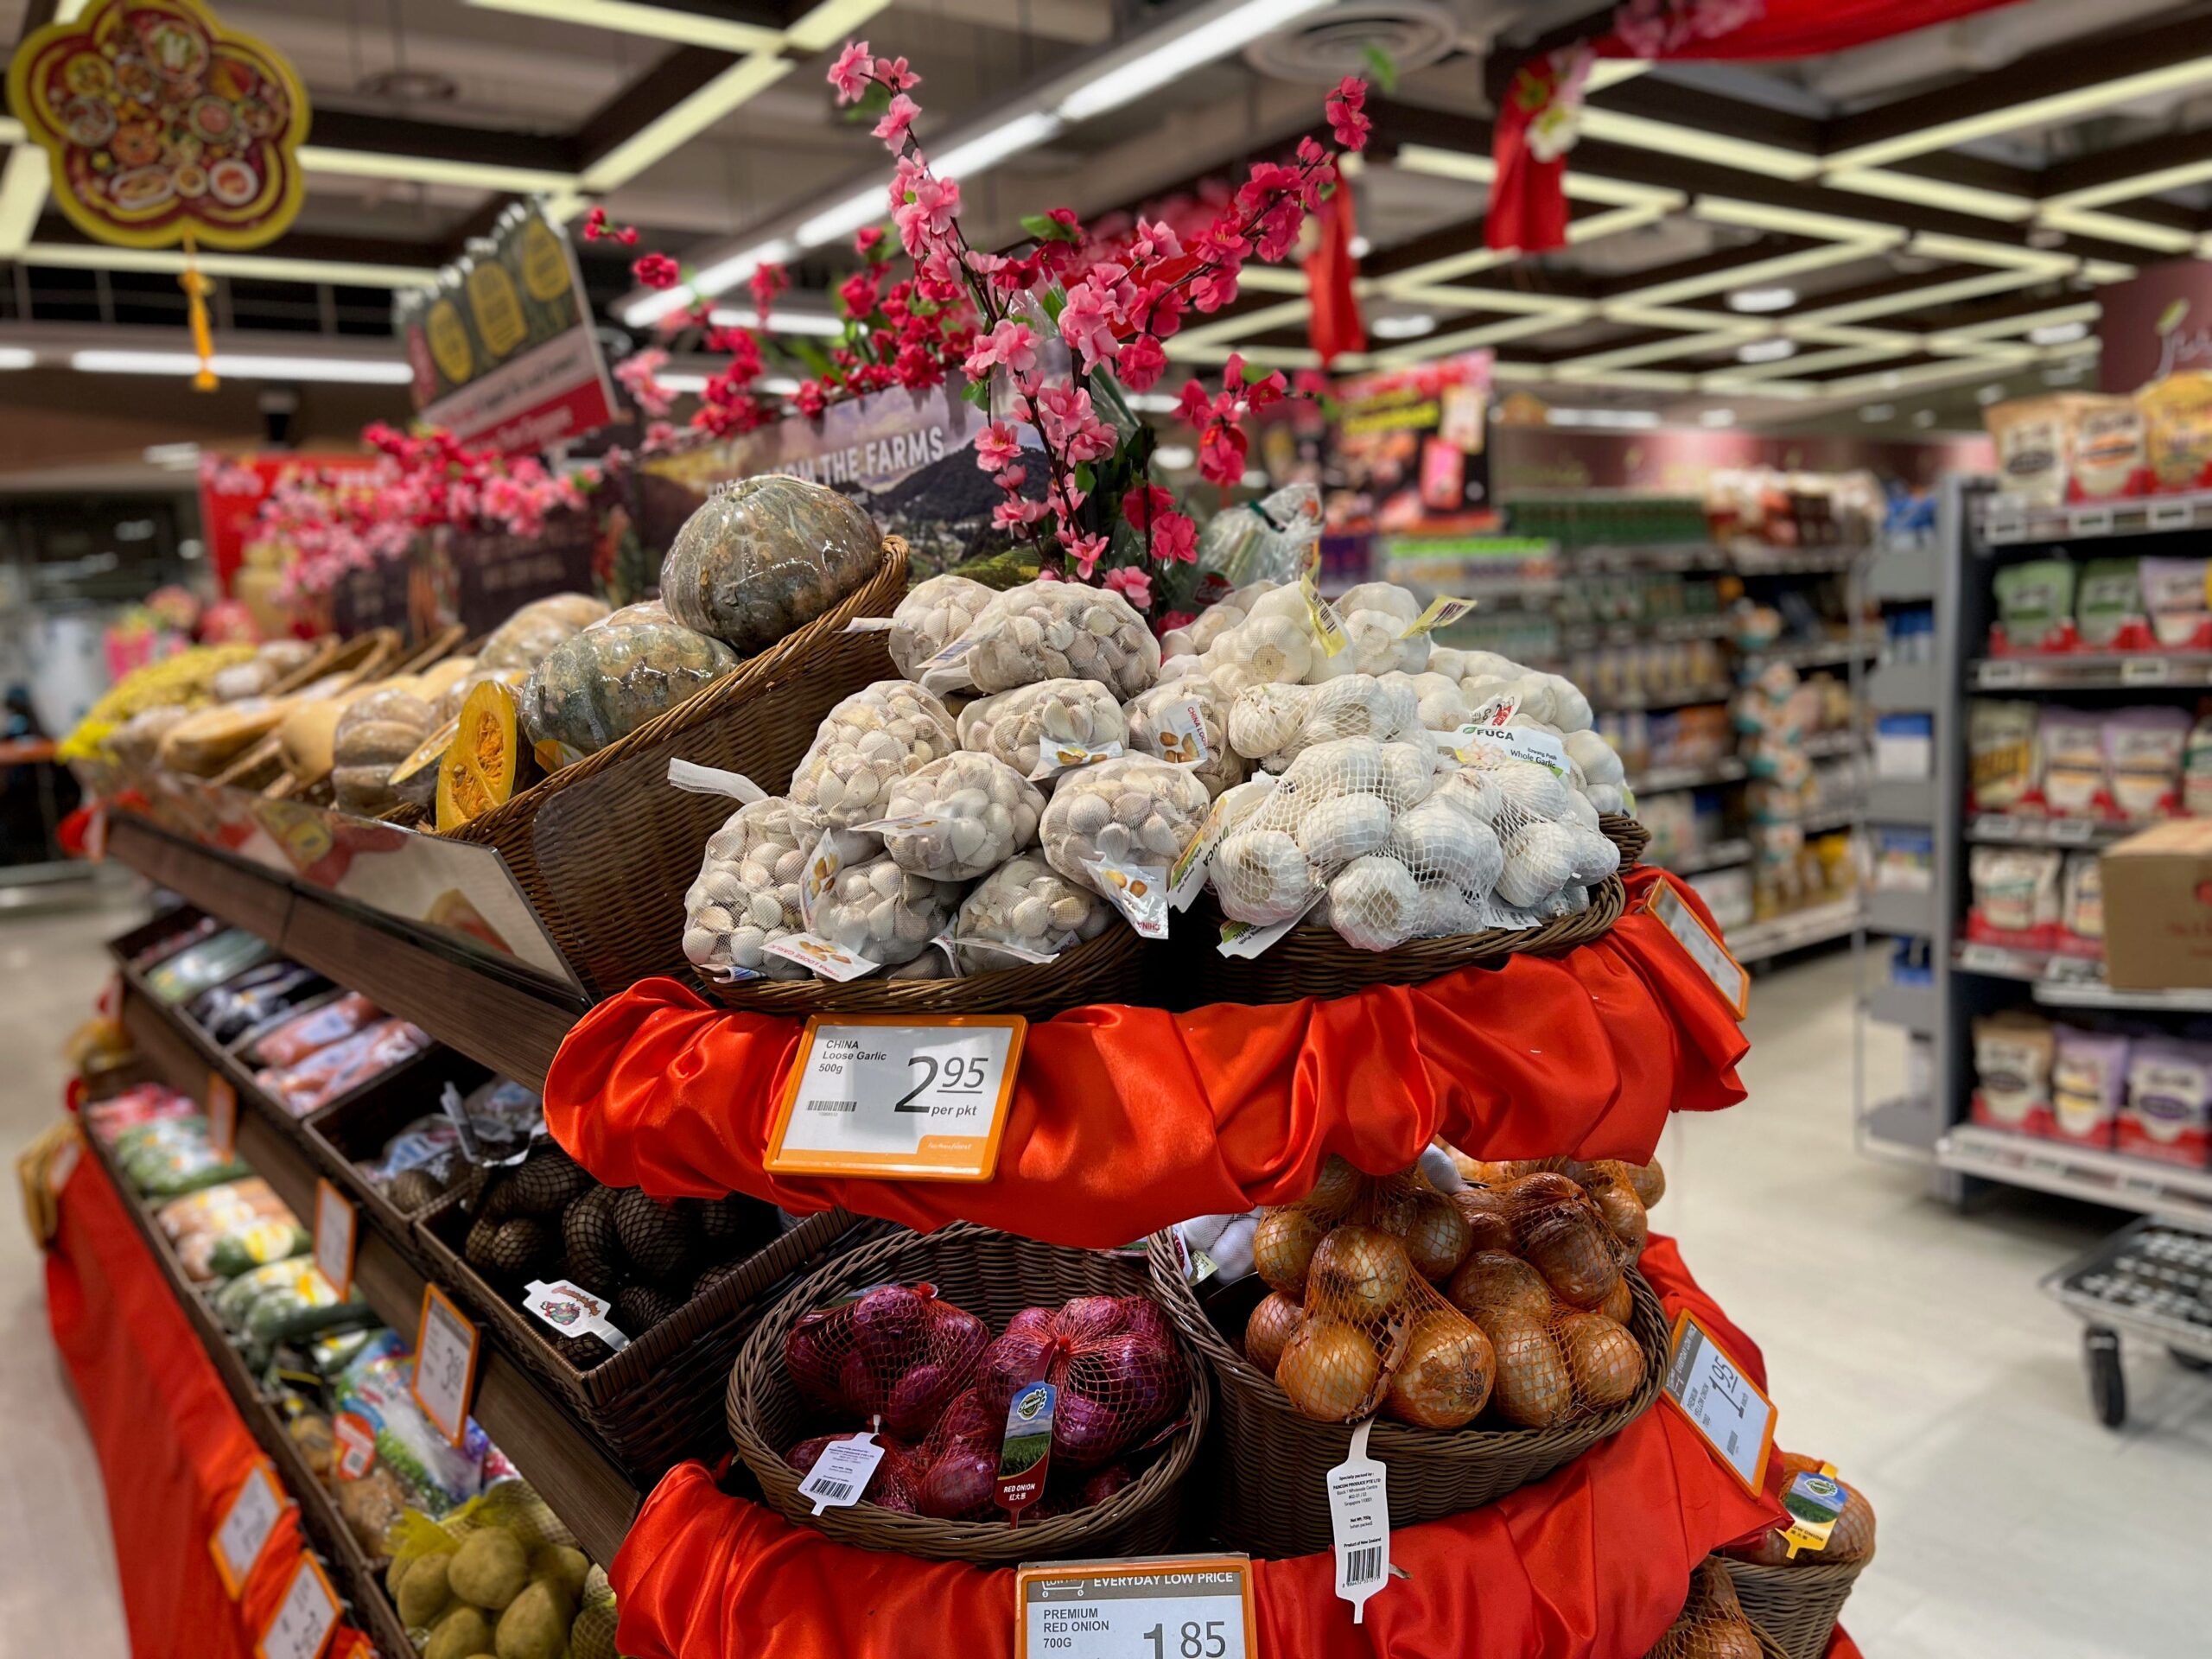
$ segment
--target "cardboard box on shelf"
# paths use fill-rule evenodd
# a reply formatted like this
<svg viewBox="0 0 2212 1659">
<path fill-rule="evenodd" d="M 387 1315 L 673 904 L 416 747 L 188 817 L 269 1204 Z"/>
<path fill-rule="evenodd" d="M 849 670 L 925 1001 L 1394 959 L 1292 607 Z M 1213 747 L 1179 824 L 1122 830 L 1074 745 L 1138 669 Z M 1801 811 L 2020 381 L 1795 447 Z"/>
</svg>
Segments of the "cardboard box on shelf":
<svg viewBox="0 0 2212 1659">
<path fill-rule="evenodd" d="M 2107 980 L 2115 988 L 2133 990 L 2212 987 L 2212 820 L 2174 820 L 2148 828 L 2105 850 L 2101 856 Z"/>
</svg>

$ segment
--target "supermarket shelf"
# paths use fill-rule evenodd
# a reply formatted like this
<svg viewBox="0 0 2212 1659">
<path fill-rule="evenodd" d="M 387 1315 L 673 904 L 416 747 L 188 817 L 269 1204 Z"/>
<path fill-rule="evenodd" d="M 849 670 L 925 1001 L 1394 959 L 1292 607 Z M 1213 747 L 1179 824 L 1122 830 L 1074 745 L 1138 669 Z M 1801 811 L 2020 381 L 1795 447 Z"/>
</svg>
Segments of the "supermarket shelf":
<svg viewBox="0 0 2212 1659">
<path fill-rule="evenodd" d="M 1970 667 L 1969 680 L 1974 689 L 1986 690 L 2139 690 L 2169 686 L 2199 688 L 2212 686 L 2212 653 L 2076 653 L 2044 657 L 2010 657 L 1976 660 Z"/>
<path fill-rule="evenodd" d="M 1872 891 L 1866 896 L 1866 926 L 1872 931 L 1896 936 L 1930 937 L 1934 931 L 1934 899 L 1931 892 Z"/>
<path fill-rule="evenodd" d="M 1709 702 L 1726 702 L 1734 696 L 1737 689 L 1732 683 L 1723 681 L 1708 685 L 1639 698 L 1628 696 L 1593 703 L 1594 711 L 1601 713 L 1670 709 Z"/>
<path fill-rule="evenodd" d="M 1867 576 L 1867 594 L 1880 603 L 1925 603 L 1932 601 L 1936 594 L 1938 570 L 1936 550 L 1931 545 L 1885 547 L 1871 561 Z"/>
<path fill-rule="evenodd" d="M 1932 779 L 1876 779 L 1868 784 L 1866 798 L 1866 817 L 1875 823 L 1905 825 L 1933 825 L 1936 814 L 1935 787 Z"/>
<path fill-rule="evenodd" d="M 1878 639 L 1870 638 L 1859 640 L 1845 639 L 1783 643 L 1763 648 L 1745 651 L 1741 661 L 1743 666 L 1755 671 L 1759 665 L 1784 662 L 1800 670 L 1846 664 L 1853 660 L 1877 654 L 1881 647 Z"/>
<path fill-rule="evenodd" d="M 118 815 L 109 832 L 108 854 L 207 912 L 269 940 L 286 955 L 370 997 L 388 1012 L 412 1020 L 448 1046 L 534 1089 L 541 1089 L 553 1055 L 584 1007 L 580 999 L 563 998 L 427 936 L 403 932 L 290 886 L 271 874 L 178 839 L 137 817 Z"/>
<path fill-rule="evenodd" d="M 1865 551 L 1858 547 L 1840 547 L 1796 550 L 1744 547 L 1731 552 L 1730 567 L 1741 576 L 1815 575 L 1839 573 L 1848 570 Z"/>
<path fill-rule="evenodd" d="M 1589 573 L 1649 571 L 1675 573 L 1731 571 L 1735 564 L 1726 550 L 1709 543 L 1662 543 L 1591 544 L 1568 549 L 1564 556 L 1570 569 Z"/>
<path fill-rule="evenodd" d="M 1936 1144 L 1937 1162 L 1962 1173 L 2132 1211 L 2204 1219 L 2212 1218 L 2212 1172 L 2192 1170 L 2094 1148 L 2076 1147 L 1967 1122 L 1951 1128 Z"/>
<path fill-rule="evenodd" d="M 1643 620 L 1561 623 L 1561 644 L 1571 650 L 1598 645 L 1726 639 L 1732 632 L 1735 624 L 1726 614 L 1665 617 Z"/>
<path fill-rule="evenodd" d="M 1968 821 L 1967 836 L 1970 842 L 1994 844 L 2012 843 L 2037 846 L 2069 847 L 2107 846 L 2149 826 L 2133 823 L 2108 823 L 2083 819 L 2055 819 L 2026 817 L 1998 813 L 1977 813 Z"/>
<path fill-rule="evenodd" d="M 1802 740 L 1802 749 L 1808 759 L 1818 760 L 1859 754 L 1864 752 L 1866 741 L 1862 734 L 1853 728 L 1811 733 Z"/>
<path fill-rule="evenodd" d="M 1847 937 L 1858 927 L 1861 910 L 1858 899 L 1854 897 L 1804 909 L 1728 931 L 1725 942 L 1738 963 L 1748 963 L 1766 960 L 1784 953 Z"/>
<path fill-rule="evenodd" d="M 1751 845 L 1748 838 L 1732 837 L 1717 842 L 1709 846 L 1694 849 L 1676 857 L 1651 860 L 1674 874 L 1688 876 L 1742 865 L 1751 861 Z"/>
<path fill-rule="evenodd" d="M 1980 520 L 1983 540 L 1991 547 L 2182 531 L 2212 529 L 2212 491 L 2114 501 L 2107 505 L 2036 507 L 2000 505 L 1993 499 Z"/>
<path fill-rule="evenodd" d="M 1732 756 L 1705 765 L 1657 767 L 1629 778 L 1629 788 L 1638 797 L 1682 790 L 1717 785 L 1743 779 L 1747 774 L 1747 766 L 1742 760 Z"/>
<path fill-rule="evenodd" d="M 1932 1033 L 1941 1014 L 1940 1002 L 1934 985 L 1891 982 L 1881 984 L 1866 995 L 1866 1010 L 1869 1017 L 1880 1023 L 1922 1033 Z"/>
<path fill-rule="evenodd" d="M 2101 977 L 2101 964 L 2085 958 L 2018 950 L 1970 942 L 1958 946 L 1954 963 L 1965 971 L 2031 984 L 2035 1001 L 2046 1007 L 2142 1013 L 2212 1014 L 2212 988 L 2130 989 L 2110 987 Z"/>
<path fill-rule="evenodd" d="M 1855 801 L 1832 807 L 1808 815 L 1802 823 L 1802 833 L 1808 836 L 1819 836 L 1854 827 L 1861 815 L 1861 808 Z"/>
<path fill-rule="evenodd" d="M 1936 666 L 1932 662 L 1880 662 L 1866 677 L 1865 695 L 1867 706 L 1877 712 L 1906 712 L 1933 711 L 1938 704 L 1939 689 Z"/>
</svg>

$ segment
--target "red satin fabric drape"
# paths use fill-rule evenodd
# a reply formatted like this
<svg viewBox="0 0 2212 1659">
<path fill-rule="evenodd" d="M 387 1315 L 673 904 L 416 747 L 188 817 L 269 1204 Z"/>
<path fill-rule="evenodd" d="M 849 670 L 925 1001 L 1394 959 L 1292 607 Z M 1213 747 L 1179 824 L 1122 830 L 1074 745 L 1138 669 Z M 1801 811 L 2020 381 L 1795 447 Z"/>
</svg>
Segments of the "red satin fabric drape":
<svg viewBox="0 0 2212 1659">
<path fill-rule="evenodd" d="M 1775 1499 L 1748 1497 L 1676 1414 L 1662 1405 L 1548 1479 L 1482 1509 L 1393 1535 L 1393 1560 L 1409 1573 L 1370 1603 L 1361 1627 L 1333 1594 L 1327 1554 L 1255 1564 L 1261 1652 L 1306 1659 L 1637 1659 L 1680 1610 L 1693 1567 L 1714 1548 L 1751 1535 L 1780 1517 Z M 611 1569 L 621 1610 L 619 1647 L 635 1659 L 943 1659 L 953 1631 L 962 1659 L 1007 1659 L 1012 1651 L 1014 1573 L 850 1548 L 716 1489 L 706 1467 L 693 1462 L 674 1470 L 648 1499 Z M 1694 1306 L 1743 1363 L 1764 1377 L 1758 1351 L 1689 1279 L 1670 1240 L 1653 1239 L 1644 1269 L 1670 1309 Z"/>
<path fill-rule="evenodd" d="M 1469 969 L 1426 983 L 1276 1006 L 1215 1005 L 1185 1014 L 1117 1005 L 1081 1008 L 1031 1027 L 994 1181 L 977 1185 L 779 1177 L 762 1166 L 782 1079 L 801 1039 L 802 1021 L 715 1008 L 673 980 L 648 980 L 594 1008 L 569 1033 L 544 1090 L 548 1125 L 563 1145 L 601 1181 L 667 1197 L 745 1192 L 799 1212 L 839 1205 L 924 1230 L 965 1218 L 1052 1243 L 1106 1249 L 1193 1215 L 1237 1211 L 1304 1195 L 1330 1152 L 1375 1173 L 1408 1167 L 1439 1134 L 1478 1157 L 1650 1157 L 1669 1109 L 1718 1109 L 1744 1097 L 1733 1069 L 1747 1043 L 1709 980 L 1640 902 L 1606 937 L 1556 959 L 1516 957 L 1501 969 Z M 1637 900 L 1664 874 L 1637 869 L 1630 882 Z"/>
<path fill-rule="evenodd" d="M 215 1567 L 208 1541 L 260 1451 L 104 1170 L 89 1154 L 79 1160 L 63 1193 L 59 1234 L 47 1263 L 49 1323 L 76 1389 L 102 1469 L 133 1659 L 252 1659 L 256 1639 L 273 1616 L 303 1547 L 296 1510 L 287 1512 L 237 1604 L 227 1596 Z M 330 1659 L 350 1653 L 364 1638 L 342 1626 L 327 1652 Z"/>
</svg>

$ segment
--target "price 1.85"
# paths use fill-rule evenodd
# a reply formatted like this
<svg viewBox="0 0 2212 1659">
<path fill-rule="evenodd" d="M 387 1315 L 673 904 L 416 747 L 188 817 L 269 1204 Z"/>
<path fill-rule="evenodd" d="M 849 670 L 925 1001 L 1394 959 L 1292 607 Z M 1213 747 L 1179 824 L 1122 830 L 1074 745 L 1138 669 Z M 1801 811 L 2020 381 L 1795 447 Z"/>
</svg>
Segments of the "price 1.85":
<svg viewBox="0 0 2212 1659">
<path fill-rule="evenodd" d="M 1211 1618 L 1202 1623 L 1196 1620 L 1184 1620 L 1172 1637 L 1165 1624 L 1157 1624 L 1143 1633 L 1142 1639 L 1150 1644 L 1150 1659 L 1224 1659 L 1229 1651 L 1229 1621 Z"/>
</svg>

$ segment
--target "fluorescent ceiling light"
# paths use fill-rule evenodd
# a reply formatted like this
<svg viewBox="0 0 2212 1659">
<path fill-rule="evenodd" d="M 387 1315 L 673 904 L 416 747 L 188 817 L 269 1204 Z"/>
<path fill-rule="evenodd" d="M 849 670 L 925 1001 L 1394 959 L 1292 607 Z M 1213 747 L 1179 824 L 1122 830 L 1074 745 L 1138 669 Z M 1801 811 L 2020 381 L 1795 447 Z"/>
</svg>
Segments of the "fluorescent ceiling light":
<svg viewBox="0 0 2212 1659">
<path fill-rule="evenodd" d="M 1690 308 L 1643 305 L 1601 302 L 1599 313 L 1605 321 L 1639 327 L 1673 328 L 1692 333 L 1732 327 L 1736 320 L 1725 312 L 1713 312 Z"/>
<path fill-rule="evenodd" d="M 1407 340 L 1419 338 L 1433 332 L 1438 326 L 1436 318 L 1432 314 L 1421 314 L 1377 316 L 1368 324 L 1367 332 L 1376 338 L 1386 340 Z"/>
<path fill-rule="evenodd" d="M 1692 207 L 1693 215 L 1706 221 L 1879 247 L 1890 246 L 1905 239 L 1904 231 L 1868 219 L 1783 207 L 1764 203 L 1713 195 L 1700 195 Z"/>
<path fill-rule="evenodd" d="M 2190 251 L 2197 239 L 2196 232 L 2152 224 L 2129 217 L 2075 208 L 2046 208 L 2039 214 L 2041 223 L 2060 230 L 2164 252 L 2177 253 Z"/>
<path fill-rule="evenodd" d="M 850 35 L 853 30 L 883 10 L 890 0 L 823 0 L 790 25 L 785 32 L 791 44 L 806 53 L 829 49 Z"/>
<path fill-rule="evenodd" d="M 1179 401 L 1171 395 L 1156 391 L 1141 393 L 1125 394 L 1125 400 L 1133 410 L 1144 413 L 1172 413 L 1179 407 Z"/>
<path fill-rule="evenodd" d="M 2065 305 L 2050 307 L 1946 330 L 1941 334 L 1931 337 L 1931 343 L 1955 344 L 2002 339 L 2016 335 L 2029 334 L 2046 327 L 2072 323 L 2085 324 L 2095 321 L 2101 314 L 2101 304 L 2093 299 Z M 2078 338 L 2081 330 L 2067 338 Z"/>
<path fill-rule="evenodd" d="M 575 184 L 575 176 L 565 171 L 462 161 L 442 157 L 341 149 L 307 143 L 299 149 L 299 161 L 307 172 L 476 188 L 517 194 L 557 190 Z"/>
<path fill-rule="evenodd" d="M 393 289 L 435 286 L 437 273 L 432 269 L 201 251 L 196 257 L 197 268 L 206 274 Z M 35 266 L 167 273 L 181 272 L 186 262 L 181 252 L 174 250 L 132 249 L 102 245 L 34 244 L 21 255 L 21 263 Z"/>
<path fill-rule="evenodd" d="M 405 361 L 394 359 L 319 358 L 217 353 L 211 359 L 212 369 L 219 376 L 241 378 L 285 379 L 338 383 L 404 385 L 412 381 L 412 370 Z M 96 349 L 74 353 L 69 365 L 79 372 L 168 376 L 195 375 L 201 365 L 193 353 Z"/>
<path fill-rule="evenodd" d="M 709 296 L 719 294 L 745 280 L 764 264 L 787 262 L 802 251 L 795 242 L 779 237 L 726 258 L 693 274 L 689 286 L 696 294 Z"/>
<path fill-rule="evenodd" d="M 1745 378 L 1763 378 L 1775 372 L 1799 376 L 1821 370 L 1845 368 L 1893 359 L 1915 347 L 1910 344 L 1904 346 L 1888 345 L 1875 346 L 1854 346 L 1802 355 L 1788 354 L 1766 361 L 1763 366 L 1748 367 L 1738 372 Z"/>
<path fill-rule="evenodd" d="M 1922 335 L 1904 330 L 1865 328 L 1827 323 L 1807 323 L 1789 318 L 1778 325 L 1781 331 L 1801 344 L 1875 347 L 1897 353 L 1917 348 L 1923 342 Z"/>
<path fill-rule="evenodd" d="M 2069 274 L 2080 262 L 2074 256 L 1981 239 L 1942 233 L 1921 232 L 1910 238 L 1909 252 L 1967 263 L 2033 271 L 2046 276 Z"/>
<path fill-rule="evenodd" d="M 1823 158 L 1828 170 L 1875 166 L 1907 156 L 1958 148 L 1974 140 L 2030 127 L 2054 124 L 2102 109 L 2212 81 L 2212 54 L 2201 58 L 1947 122 L 1836 153 Z"/>
<path fill-rule="evenodd" d="M 1581 409 L 1553 407 L 1547 412 L 1548 423 L 1557 426 L 1594 429 L 1649 429 L 1660 426 L 1660 417 L 1656 411 L 1641 410 Z"/>
<path fill-rule="evenodd" d="M 2027 337 L 2031 343 L 2039 346 L 2060 345 L 2083 339 L 2088 332 L 2087 322 L 2080 321 L 2049 324 L 2030 329 Z"/>
<path fill-rule="evenodd" d="M 797 378 L 787 377 L 765 377 L 755 384 L 763 393 L 778 396 L 790 396 L 797 393 L 800 383 Z"/>
<path fill-rule="evenodd" d="M 1859 411 L 1862 420 L 1871 423 L 1885 422 L 1894 418 L 1897 411 L 1894 405 L 1885 404 L 1865 404 Z"/>
<path fill-rule="evenodd" d="M 1784 180 L 1810 179 L 1821 169 L 1820 156 L 1586 105 L 1580 124 L 1585 137 L 1703 161 Z"/>
<path fill-rule="evenodd" d="M 1793 325 L 1846 322 L 2028 287 L 2043 279 L 2039 273 L 2013 270 L 1995 271 L 1978 276 L 1958 278 L 1883 296 L 1843 303 L 1802 314 L 1793 319 Z"/>
<path fill-rule="evenodd" d="M 1384 292 L 1402 293 L 1410 286 L 1442 283 L 1512 263 L 1519 257 L 1517 251 L 1480 248 L 1461 254 L 1448 256 L 1377 278 Z"/>
<path fill-rule="evenodd" d="M 825 313 L 771 309 L 766 327 L 770 334 L 830 337 L 842 334 L 845 324 L 842 319 Z M 709 315 L 709 322 L 719 327 L 758 327 L 758 313 L 726 308 L 715 308 Z"/>
<path fill-rule="evenodd" d="M 785 41 L 783 30 L 652 4 L 633 3 L 632 0 L 467 0 L 474 7 L 740 53 L 776 50 Z"/>
<path fill-rule="evenodd" d="M 1657 284 L 1615 296 L 1616 302 L 1632 304 L 1662 305 L 1773 277 L 1783 276 L 1867 258 L 1876 249 L 1864 243 L 1838 243 Z"/>
<path fill-rule="evenodd" d="M 1718 429 L 1732 427 L 1736 423 L 1738 417 L 1734 410 L 1724 407 L 1713 407 L 1702 410 L 1698 416 L 1699 423 L 1703 427 Z"/>
<path fill-rule="evenodd" d="M 1164 468 L 1173 471 L 1187 468 L 1195 463 L 1196 454 L 1191 448 L 1179 444 L 1159 445 L 1154 451 L 1154 458 Z"/>
<path fill-rule="evenodd" d="M 1923 429 L 1932 427 L 1936 419 L 1935 411 L 1931 409 L 1923 409 L 1915 412 L 1911 418 L 1914 426 Z"/>
<path fill-rule="evenodd" d="M 2043 205 L 2046 210 L 2087 208 L 2148 196 L 2212 180 L 2212 159 L 2154 170 L 2105 184 L 2060 194 L 2046 199 Z"/>
<path fill-rule="evenodd" d="M 932 157 L 932 170 L 941 177 L 957 180 L 973 178 L 1010 156 L 1048 141 L 1063 128 L 1061 118 L 1048 111 L 1035 111 L 1025 113 L 965 141 Z"/>
<path fill-rule="evenodd" d="M 1560 362 L 1555 365 L 1561 378 L 1572 380 L 1583 378 L 1592 371 L 1632 367 L 1675 358 L 1697 355 L 1734 346 L 1754 331 L 1751 327 L 1738 327 L 1595 352 Z"/>
<path fill-rule="evenodd" d="M 1696 377 L 1688 372 L 1628 367 L 1599 368 L 1562 378 L 1579 386 L 1605 386 L 1658 391 L 1685 391 L 1694 387 Z"/>
<path fill-rule="evenodd" d="M 797 67 L 793 61 L 770 52 L 742 58 L 695 92 L 673 105 L 583 169 L 576 181 L 585 190 L 601 193 L 615 189 L 703 132 Z"/>
<path fill-rule="evenodd" d="M 1735 354 L 1738 361 L 1747 365 L 1777 361 L 1794 356 L 1797 349 L 1795 342 L 1786 338 L 1776 337 L 1749 341 L 1738 346 Z"/>
<path fill-rule="evenodd" d="M 680 283 L 668 289 L 652 290 L 621 308 L 620 315 L 623 323 L 632 328 L 646 328 L 690 305 L 698 297 L 690 285 Z"/>
<path fill-rule="evenodd" d="M 2101 285 L 2130 280 L 2137 274 L 2137 267 L 2122 263 L 2096 259 L 2085 259 L 2080 264 L 2078 274 L 2090 283 Z M 2200 247 L 2200 257 L 2212 257 L 2212 237 L 2207 237 L 2207 245 Z"/>
<path fill-rule="evenodd" d="M 1726 302 L 1731 310 L 1745 313 L 1765 313 L 1786 310 L 1796 303 L 1797 295 L 1796 289 L 1780 286 L 1738 289 L 1726 296 Z"/>
<path fill-rule="evenodd" d="M 1593 302 L 1562 296 L 1508 289 L 1402 283 L 1394 277 L 1376 289 L 1393 298 L 1452 309 L 1471 309 L 1527 315 L 1546 314 L 1571 321 L 1585 320 L 1594 313 Z"/>
<path fill-rule="evenodd" d="M 887 195 L 883 187 L 875 185 L 801 222 L 791 238 L 801 248 L 813 248 L 843 238 L 889 215 Z"/>
<path fill-rule="evenodd" d="M 1834 188 L 1893 200 L 1964 213 L 2005 222 L 2021 222 L 2034 215 L 2037 204 L 2025 197 L 1888 170 L 1865 168 L 1832 171 L 1822 181 Z"/>
<path fill-rule="evenodd" d="M 1649 61 L 1636 59 L 1596 59 L 1590 64 L 1586 80 L 1586 91 L 1597 92 L 1640 76 L 1651 67 Z"/>
<path fill-rule="evenodd" d="M 1373 245 L 1370 238 L 1363 234 L 1352 236 L 1347 245 L 1347 251 L 1351 257 L 1356 259 L 1363 258 L 1372 252 Z"/>
<path fill-rule="evenodd" d="M 1395 156 L 1394 165 L 1402 169 L 1488 184 L 1495 181 L 1495 165 L 1491 156 L 1442 149 L 1419 143 L 1402 143 Z"/>
<path fill-rule="evenodd" d="M 1301 321 L 1308 315 L 1309 302 L 1304 297 L 1250 310 L 1182 330 L 1178 338 L 1192 345 L 1211 345 L 1240 339 L 1266 330 Z"/>
<path fill-rule="evenodd" d="M 18 371 L 33 367 L 37 362 L 36 352 L 29 348 L 16 346 L 0 346 L 0 371 Z"/>
<path fill-rule="evenodd" d="M 27 143 L 19 144 L 10 152 L 3 169 L 0 169 L 0 257 L 19 256 L 28 245 L 47 201 L 50 168 L 46 150 Z"/>
<path fill-rule="evenodd" d="M 1248 266 L 1239 274 L 1239 291 L 1270 292 L 1289 294 L 1306 294 L 1308 290 L 1308 282 L 1302 270 L 1262 266 Z"/>
<path fill-rule="evenodd" d="M 703 392 L 710 378 L 704 374 L 684 372 L 662 373 L 655 377 L 658 385 L 664 391 L 682 394 L 696 394 Z"/>
<path fill-rule="evenodd" d="M 1243 0 L 1142 51 L 1094 75 L 1060 102 L 1058 113 L 1071 122 L 1084 121 L 1131 102 L 1154 89 L 1223 57 L 1249 42 L 1327 4 L 1332 0 Z"/>
<path fill-rule="evenodd" d="M 1569 245 L 1578 245 L 1641 227 L 1659 221 L 1687 199 L 1678 196 L 1672 204 L 1656 201 L 1619 207 L 1568 223 L 1565 238 Z"/>
</svg>

